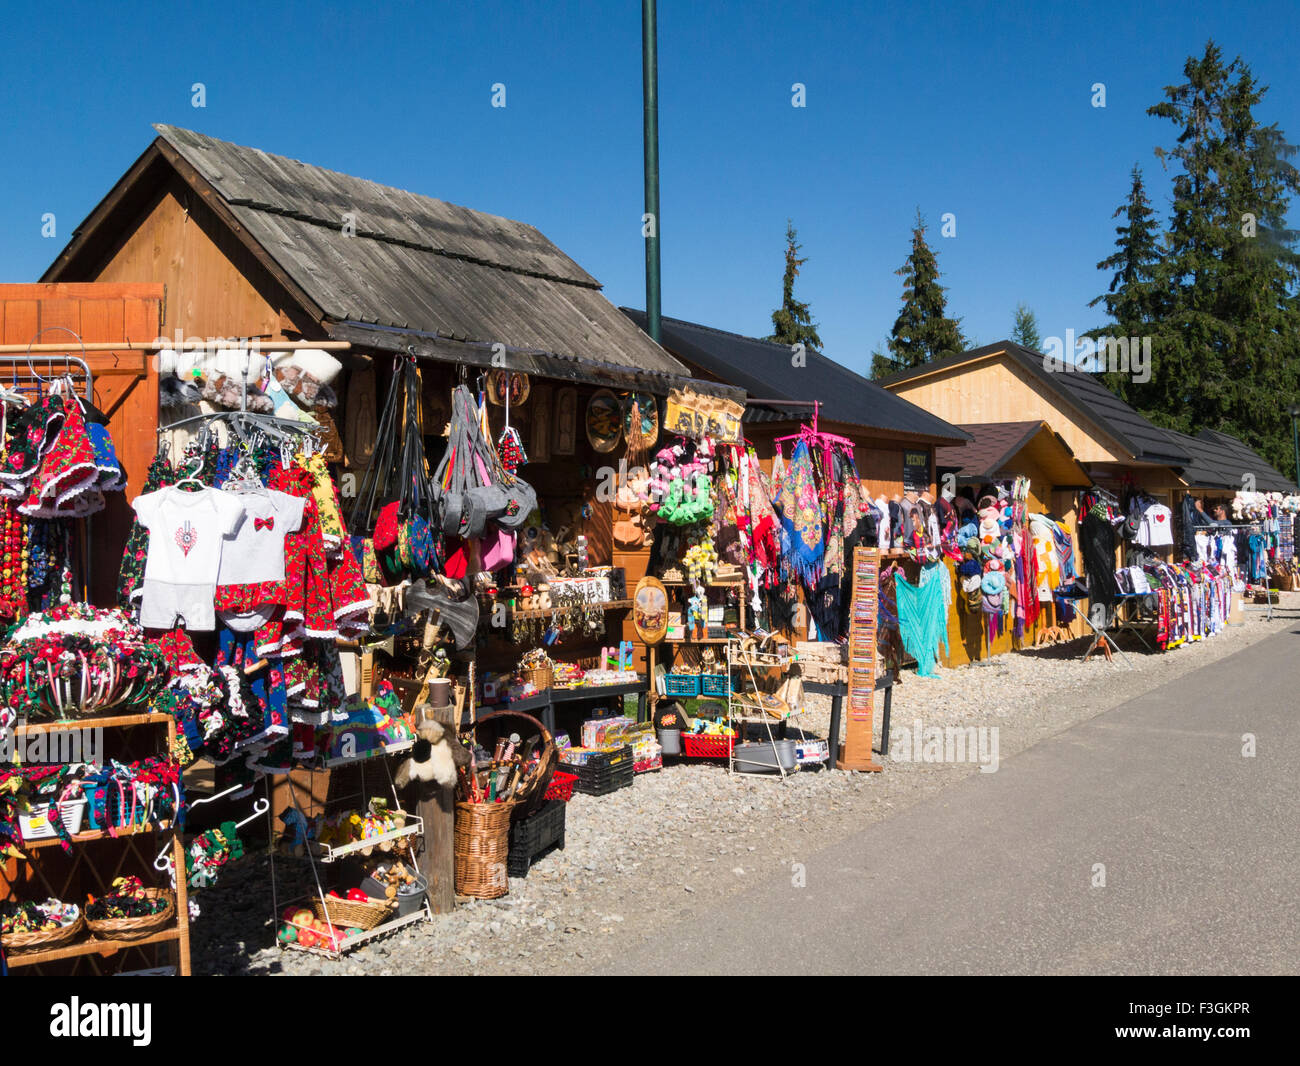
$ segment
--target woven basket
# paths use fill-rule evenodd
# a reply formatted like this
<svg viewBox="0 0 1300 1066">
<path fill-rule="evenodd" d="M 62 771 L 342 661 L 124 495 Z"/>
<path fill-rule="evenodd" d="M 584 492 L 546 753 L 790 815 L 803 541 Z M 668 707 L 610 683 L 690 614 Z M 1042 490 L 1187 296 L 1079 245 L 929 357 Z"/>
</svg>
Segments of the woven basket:
<svg viewBox="0 0 1300 1066">
<path fill-rule="evenodd" d="M 485 899 L 499 898 L 509 892 L 508 878 L 509 834 L 512 810 L 516 807 L 515 802 L 479 804 L 458 802 L 456 806 L 454 835 L 455 889 L 458 894 Z"/>
<path fill-rule="evenodd" d="M 0 942 L 7 956 L 13 958 L 21 955 L 51 950 L 65 945 L 76 939 L 86 928 L 85 918 L 80 914 L 74 921 L 51 931 L 12 933 L 4 935 Z"/>
<path fill-rule="evenodd" d="M 312 899 L 312 906 L 317 918 L 339 928 L 358 928 L 365 932 L 373 928 L 392 914 L 395 909 L 395 901 L 372 899 L 363 902 L 330 897 L 326 899 L 316 898 Z"/>
<path fill-rule="evenodd" d="M 485 715 L 474 724 L 477 739 L 488 751 L 492 751 L 499 736 L 509 736 L 511 732 L 518 732 L 525 740 L 534 735 L 540 735 L 542 749 L 538 768 L 510 799 L 519 807 L 518 816 L 525 816 L 536 810 L 543 802 L 551 777 L 559 762 L 559 756 L 552 737 L 541 721 L 527 714 L 516 711 L 500 711 Z M 487 735 L 478 735 L 480 728 L 490 724 L 491 728 L 486 731 Z M 512 726 L 508 719 L 517 720 Z"/>
<path fill-rule="evenodd" d="M 172 924 L 176 916 L 174 893 L 170 889 L 150 888 L 145 890 L 148 896 L 156 898 L 161 897 L 167 899 L 167 906 L 160 912 L 150 916 L 93 920 L 87 919 L 86 923 L 94 939 L 107 941 L 134 942 L 145 939 Z"/>
<path fill-rule="evenodd" d="M 530 684 L 540 692 L 550 689 L 553 683 L 553 668 L 549 664 L 541 667 L 528 668 L 521 672 L 522 679 L 525 683 Z"/>
</svg>

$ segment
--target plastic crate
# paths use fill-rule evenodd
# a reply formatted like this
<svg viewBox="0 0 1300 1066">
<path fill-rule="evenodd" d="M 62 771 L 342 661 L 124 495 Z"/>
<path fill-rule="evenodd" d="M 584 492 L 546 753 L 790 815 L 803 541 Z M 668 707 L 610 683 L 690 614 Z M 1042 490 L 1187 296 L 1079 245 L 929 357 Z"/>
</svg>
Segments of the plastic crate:
<svg viewBox="0 0 1300 1066">
<path fill-rule="evenodd" d="M 573 790 L 578 780 L 577 774 L 557 769 L 554 772 L 544 795 L 544 800 L 559 800 L 567 802 L 572 796 Z"/>
<path fill-rule="evenodd" d="M 736 738 L 732 736 L 683 733 L 681 737 L 684 755 L 688 757 L 705 758 L 729 758 Z"/>
<path fill-rule="evenodd" d="M 700 690 L 699 694 L 703 697 L 715 697 L 726 698 L 730 691 L 730 677 L 726 674 L 700 675 Z"/>
<path fill-rule="evenodd" d="M 566 802 L 557 799 L 547 801 L 532 815 L 513 824 L 510 829 L 507 868 L 508 875 L 512 877 L 526 877 L 533 862 L 554 847 L 563 851 L 565 843 Z"/>
<path fill-rule="evenodd" d="M 680 698 L 689 698 L 697 696 L 699 692 L 700 679 L 698 675 L 668 674 L 664 677 L 665 695 L 669 697 Z"/>
<path fill-rule="evenodd" d="M 614 751 L 595 753 L 589 756 L 587 762 L 582 765 L 568 764 L 566 768 L 570 773 L 576 773 L 578 779 L 574 786 L 575 791 L 590 795 L 603 795 L 621 788 L 630 786 L 634 775 L 634 762 L 632 748 L 628 745 L 624 745 Z"/>
</svg>

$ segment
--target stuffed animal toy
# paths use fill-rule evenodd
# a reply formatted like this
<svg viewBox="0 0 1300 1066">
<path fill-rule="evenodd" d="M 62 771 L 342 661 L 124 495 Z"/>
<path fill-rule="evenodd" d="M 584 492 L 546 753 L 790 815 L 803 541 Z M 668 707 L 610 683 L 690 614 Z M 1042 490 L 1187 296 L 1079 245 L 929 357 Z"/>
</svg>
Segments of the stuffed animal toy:
<svg viewBox="0 0 1300 1066">
<path fill-rule="evenodd" d="M 453 788 L 457 781 L 459 767 L 468 767 L 471 753 L 458 740 L 451 728 L 433 719 L 430 705 L 422 705 L 416 710 L 420 721 L 418 736 L 409 759 L 399 768 L 395 781 L 398 788 L 404 788 L 412 782 L 435 783 L 444 788 Z"/>
</svg>

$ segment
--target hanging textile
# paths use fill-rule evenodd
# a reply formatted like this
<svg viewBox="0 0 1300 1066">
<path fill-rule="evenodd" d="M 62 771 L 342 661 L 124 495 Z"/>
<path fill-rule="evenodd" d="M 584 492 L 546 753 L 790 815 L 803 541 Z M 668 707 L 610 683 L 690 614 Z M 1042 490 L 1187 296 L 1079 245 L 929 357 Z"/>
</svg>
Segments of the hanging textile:
<svg viewBox="0 0 1300 1066">
<path fill-rule="evenodd" d="M 1118 591 L 1114 576 L 1115 552 L 1116 544 L 1114 527 L 1104 518 L 1091 509 L 1084 517 L 1079 528 L 1080 544 L 1088 582 L 1089 598 L 1092 603 L 1110 605 L 1116 602 Z"/>
<path fill-rule="evenodd" d="M 797 577 L 810 587 L 814 586 L 821 574 L 825 549 L 821 511 L 811 454 L 807 443 L 801 440 L 795 446 L 790 465 L 781 484 L 780 493 L 782 566 L 784 570 Z"/>
<path fill-rule="evenodd" d="M 934 677 L 940 642 L 948 653 L 944 585 L 941 562 L 922 565 L 918 584 L 912 585 L 901 572 L 895 582 L 898 626 L 903 649 L 916 660 L 918 677 Z"/>
</svg>

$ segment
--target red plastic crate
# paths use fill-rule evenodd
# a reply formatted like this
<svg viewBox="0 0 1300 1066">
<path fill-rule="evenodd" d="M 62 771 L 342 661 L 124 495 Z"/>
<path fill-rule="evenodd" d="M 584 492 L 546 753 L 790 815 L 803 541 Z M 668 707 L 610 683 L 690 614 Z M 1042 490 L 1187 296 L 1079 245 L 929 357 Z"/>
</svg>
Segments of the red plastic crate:
<svg viewBox="0 0 1300 1066">
<path fill-rule="evenodd" d="M 560 770 L 555 770 L 544 795 L 544 800 L 561 800 L 567 802 L 571 799 L 574 788 L 579 779 L 577 775 L 568 773 Z"/>
<path fill-rule="evenodd" d="M 726 736 L 682 733 L 681 739 L 684 755 L 688 757 L 713 758 L 729 758 L 735 741 L 735 737 Z"/>
</svg>

